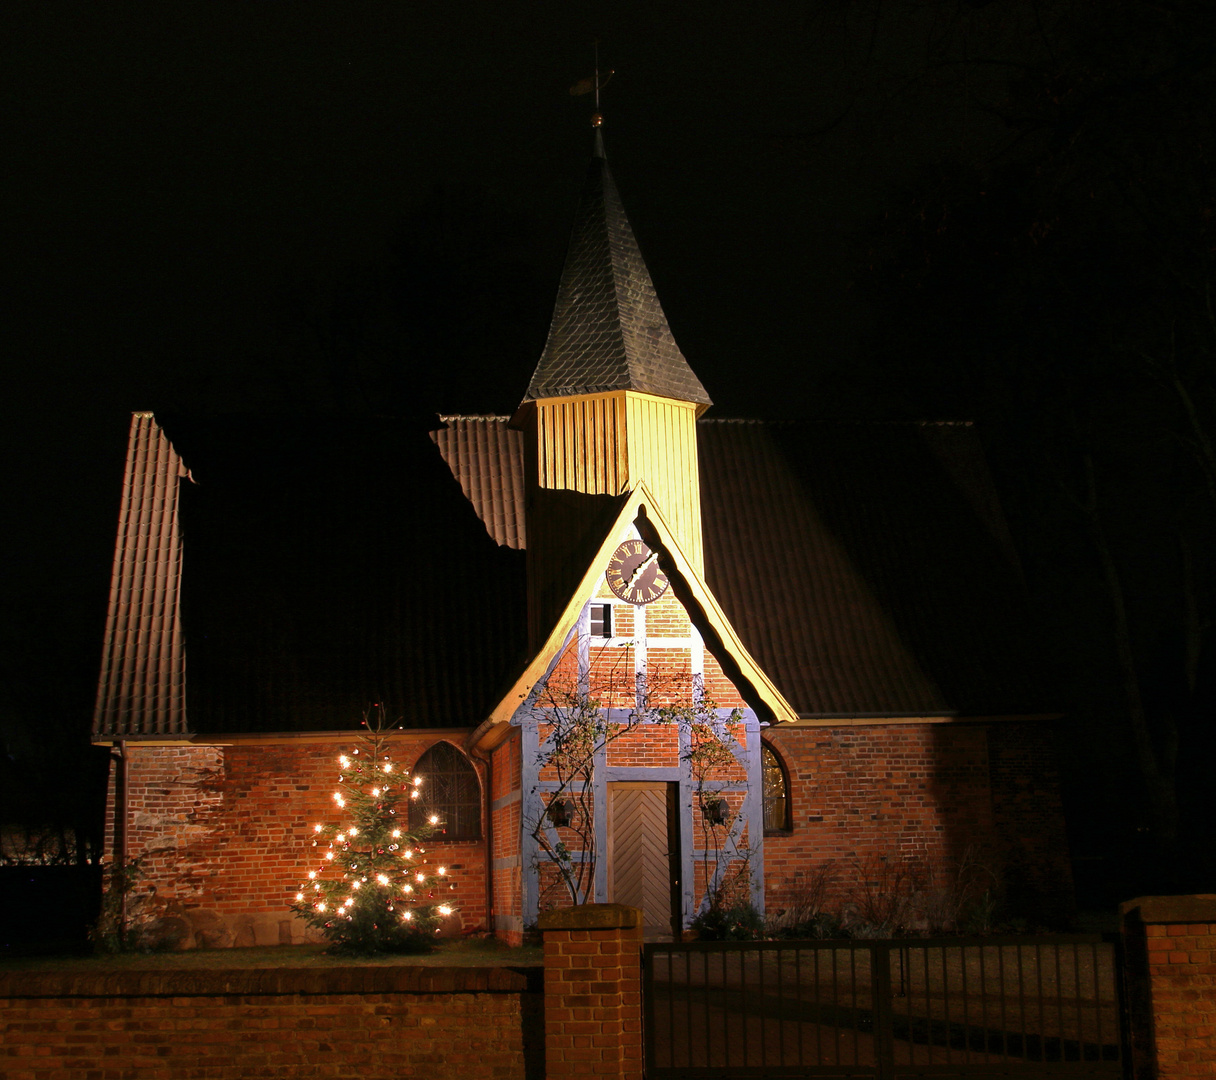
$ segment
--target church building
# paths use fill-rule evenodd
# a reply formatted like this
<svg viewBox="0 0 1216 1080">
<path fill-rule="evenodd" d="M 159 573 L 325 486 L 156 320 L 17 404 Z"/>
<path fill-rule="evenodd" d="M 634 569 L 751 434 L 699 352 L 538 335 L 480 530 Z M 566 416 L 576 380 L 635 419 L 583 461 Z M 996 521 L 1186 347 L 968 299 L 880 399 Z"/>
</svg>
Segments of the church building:
<svg viewBox="0 0 1216 1080">
<path fill-rule="evenodd" d="M 769 917 L 826 903 L 864 917 L 856 890 L 902 887 L 922 907 L 966 866 L 981 866 L 1014 909 L 1046 920 L 1068 912 L 1071 888 L 1043 665 L 1008 533 L 972 426 L 958 423 L 875 424 L 714 419 L 708 394 L 674 340 L 611 175 L 598 127 L 546 345 L 514 416 L 405 417 L 317 415 L 132 415 L 93 740 L 113 748 L 105 846 L 111 864 L 139 863 L 138 903 L 164 942 L 179 947 L 300 943 L 308 934 L 289 907 L 309 864 L 313 824 L 332 818 L 336 758 L 356 744 L 368 710 L 392 723 L 395 758 L 424 779 L 417 811 L 441 821 L 426 856 L 448 869 L 453 932 L 482 930 L 518 943 L 545 908 L 603 900 L 641 907 L 649 937 L 679 935 L 705 909 L 750 903 Z M 763 370 L 763 355 L 739 361 Z"/>
</svg>

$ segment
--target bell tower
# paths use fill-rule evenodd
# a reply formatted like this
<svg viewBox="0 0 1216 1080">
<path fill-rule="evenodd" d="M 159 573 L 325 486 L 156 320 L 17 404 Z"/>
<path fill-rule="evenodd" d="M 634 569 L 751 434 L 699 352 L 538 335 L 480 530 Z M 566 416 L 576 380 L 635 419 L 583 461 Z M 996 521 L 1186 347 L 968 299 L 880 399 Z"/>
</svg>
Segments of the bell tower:
<svg viewBox="0 0 1216 1080">
<path fill-rule="evenodd" d="M 712 402 L 674 340 L 608 167 L 598 112 L 595 116 L 593 152 L 579 202 L 547 342 L 513 423 L 525 430 L 526 462 L 529 605 L 535 632 L 554 606 L 569 598 L 559 594 L 570 576 L 567 563 L 576 562 L 602 513 L 598 511 L 645 481 L 686 556 L 699 572 L 703 569 L 696 419 Z"/>
</svg>

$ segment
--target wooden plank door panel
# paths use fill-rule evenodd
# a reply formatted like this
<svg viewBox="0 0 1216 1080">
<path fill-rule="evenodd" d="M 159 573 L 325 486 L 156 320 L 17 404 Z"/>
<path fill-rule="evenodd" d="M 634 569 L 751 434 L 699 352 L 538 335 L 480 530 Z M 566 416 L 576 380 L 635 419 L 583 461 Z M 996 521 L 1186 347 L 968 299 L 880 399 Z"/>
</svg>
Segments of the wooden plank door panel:
<svg viewBox="0 0 1216 1080">
<path fill-rule="evenodd" d="M 669 842 L 669 801 L 666 783 L 624 782 L 609 784 L 609 894 L 613 902 L 642 909 L 647 939 L 671 934 L 672 928 L 672 854 Z"/>
</svg>

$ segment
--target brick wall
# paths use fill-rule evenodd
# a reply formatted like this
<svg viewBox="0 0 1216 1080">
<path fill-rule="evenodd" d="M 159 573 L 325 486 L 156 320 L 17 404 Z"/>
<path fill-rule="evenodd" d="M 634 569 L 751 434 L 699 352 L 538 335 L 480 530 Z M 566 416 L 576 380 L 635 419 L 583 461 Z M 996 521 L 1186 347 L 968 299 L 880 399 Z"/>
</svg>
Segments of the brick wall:
<svg viewBox="0 0 1216 1080">
<path fill-rule="evenodd" d="M 617 737 L 607 746 L 606 759 L 608 766 L 675 768 L 680 765 L 679 728 L 676 723 L 664 725 L 645 724 Z"/>
<path fill-rule="evenodd" d="M 589 650 L 589 693 L 606 707 L 632 709 L 636 706 L 637 683 L 635 673 L 636 660 L 634 648 L 630 645 L 617 646 L 592 646 Z"/>
<path fill-rule="evenodd" d="M 647 637 L 688 638 L 692 631 L 692 624 L 682 604 L 675 597 L 673 593 L 669 591 L 660 599 L 646 606 L 645 620 Z M 623 605 L 617 610 L 627 609 L 628 605 Z M 600 595 L 605 595 L 608 590 L 604 590 Z"/>
<path fill-rule="evenodd" d="M 305 927 L 287 908 L 314 858 L 311 841 L 314 823 L 335 820 L 332 796 L 337 778 L 337 756 L 358 744 L 354 739 L 331 742 L 305 740 L 181 746 L 127 745 L 127 857 L 144 857 L 138 891 L 147 910 L 156 916 L 156 933 L 178 947 L 281 944 L 305 940 Z M 446 897 L 457 909 L 445 932 L 487 925 L 485 847 L 483 841 L 446 842 L 439 834 L 425 843 L 426 863 L 447 866 L 451 889 Z M 395 761 L 408 770 L 439 737 L 410 733 L 393 742 Z M 111 857 L 117 856 L 112 825 L 107 841 Z M 484 783 L 484 767 L 472 762 Z"/>
<path fill-rule="evenodd" d="M 1133 1071 L 1136 1080 L 1212 1077 L 1216 1074 L 1216 895 L 1141 897 L 1121 905 Z"/>
<path fill-rule="evenodd" d="M 547 1080 L 580 1080 L 585 1077 L 641 1078 L 643 1065 L 641 970 L 642 919 L 638 909 L 612 904 L 589 904 L 574 908 L 541 913 L 538 923 L 544 941 L 544 987 L 545 1073 Z"/>
<path fill-rule="evenodd" d="M 1027 723 L 994 724 L 986 728 L 996 848 L 1003 853 L 1006 897 L 1013 910 L 1028 910 L 1052 922 L 1072 912 L 1073 902 L 1071 869 L 1052 728 L 1046 725 Z"/>
<path fill-rule="evenodd" d="M 8 1080 L 75 1080 L 111 1076 L 132 1080 L 238 1080 L 251 1076 L 330 1078 L 424 1075 L 435 1080 L 502 1080 L 540 1076 L 544 1063 L 540 969 L 363 968 L 352 969 L 249 971 L 129 971 L 104 975 L 0 974 L 0 1074 Z"/>
<path fill-rule="evenodd" d="M 820 873 L 835 904 L 846 902 L 858 873 L 894 873 L 900 864 L 948 876 L 965 857 L 981 860 L 1017 890 L 1018 911 L 1051 918 L 1072 904 L 1067 844 L 1047 732 L 1032 723 L 989 724 L 908 723 L 899 724 L 789 729 L 766 732 L 766 740 L 785 764 L 789 778 L 791 832 L 765 838 L 766 905 L 771 912 L 792 905 L 814 877 Z"/>
<path fill-rule="evenodd" d="M 715 702 L 719 707 L 726 708 L 744 707 L 746 703 L 733 684 L 723 671 L 720 663 L 707 649 L 704 658 L 703 686 L 706 697 Z"/>
<path fill-rule="evenodd" d="M 522 877 L 520 853 L 521 809 L 521 737 L 518 729 L 514 729 L 492 753 L 492 854 L 494 868 L 492 924 L 496 935 L 511 944 L 521 944 L 523 937 L 522 904 Z"/>
</svg>

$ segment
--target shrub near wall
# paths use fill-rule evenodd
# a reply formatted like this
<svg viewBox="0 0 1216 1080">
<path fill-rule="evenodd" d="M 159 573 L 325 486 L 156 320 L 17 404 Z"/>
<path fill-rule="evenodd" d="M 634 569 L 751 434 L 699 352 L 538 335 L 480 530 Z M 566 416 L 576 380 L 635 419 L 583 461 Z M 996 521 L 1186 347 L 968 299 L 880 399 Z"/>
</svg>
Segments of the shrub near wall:
<svg viewBox="0 0 1216 1080">
<path fill-rule="evenodd" d="M 426 1076 L 432 1080 L 521 1080 L 542 1075 L 544 1061 L 541 969 L 389 967 L 315 970 L 152 971 L 99 974 L 0 974 L 0 1075 L 9 1080 L 76 1080 L 113 1075 L 129 1080 L 233 1080 L 253 1076 L 324 1078 Z"/>
</svg>

